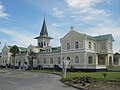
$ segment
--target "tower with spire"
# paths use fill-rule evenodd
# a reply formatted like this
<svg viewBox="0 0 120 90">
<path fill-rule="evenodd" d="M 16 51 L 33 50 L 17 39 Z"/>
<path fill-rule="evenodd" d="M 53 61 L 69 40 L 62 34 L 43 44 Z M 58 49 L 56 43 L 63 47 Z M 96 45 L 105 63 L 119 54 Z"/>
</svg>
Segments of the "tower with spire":
<svg viewBox="0 0 120 90">
<path fill-rule="evenodd" d="M 37 37 L 34 38 L 37 39 L 37 43 L 39 48 L 44 48 L 50 46 L 50 40 L 54 38 L 49 37 L 48 35 L 46 23 L 45 18 L 44 19 L 40 33 L 41 34 Z"/>
</svg>

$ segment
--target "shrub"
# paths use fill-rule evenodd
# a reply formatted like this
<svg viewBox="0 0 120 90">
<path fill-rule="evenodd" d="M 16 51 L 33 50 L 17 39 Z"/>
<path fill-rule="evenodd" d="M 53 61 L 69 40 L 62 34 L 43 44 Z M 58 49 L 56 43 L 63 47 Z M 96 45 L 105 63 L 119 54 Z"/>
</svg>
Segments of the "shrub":
<svg viewBox="0 0 120 90">
<path fill-rule="evenodd" d="M 70 67 L 70 71 L 74 71 L 74 66 L 72 64 Z"/>
<path fill-rule="evenodd" d="M 107 78 L 107 73 L 104 73 L 102 74 L 104 78 Z"/>
</svg>

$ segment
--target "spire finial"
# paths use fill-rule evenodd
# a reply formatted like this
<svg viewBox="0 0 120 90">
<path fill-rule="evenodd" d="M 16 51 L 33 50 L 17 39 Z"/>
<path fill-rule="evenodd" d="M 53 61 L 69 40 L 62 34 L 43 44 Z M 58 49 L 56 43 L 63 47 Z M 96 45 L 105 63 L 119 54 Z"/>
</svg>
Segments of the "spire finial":
<svg viewBox="0 0 120 90">
<path fill-rule="evenodd" d="M 72 26 L 71 25 L 70 30 L 74 30 L 74 27 Z"/>
</svg>

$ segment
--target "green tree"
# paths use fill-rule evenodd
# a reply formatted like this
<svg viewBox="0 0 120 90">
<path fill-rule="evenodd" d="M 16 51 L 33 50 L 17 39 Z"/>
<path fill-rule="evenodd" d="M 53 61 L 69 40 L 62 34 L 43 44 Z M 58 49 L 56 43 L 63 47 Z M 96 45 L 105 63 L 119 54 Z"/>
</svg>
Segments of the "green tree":
<svg viewBox="0 0 120 90">
<path fill-rule="evenodd" d="M 33 69 L 33 59 L 37 59 L 37 53 L 36 53 L 31 50 L 30 50 L 28 54 L 30 56 L 28 57 L 29 59 L 30 68 Z"/>
<path fill-rule="evenodd" d="M 15 59 L 16 53 L 17 55 L 20 51 L 18 47 L 16 46 L 18 45 L 15 45 L 10 48 L 10 52 L 11 52 L 14 59 L 13 62 L 13 66 L 15 66 Z"/>
</svg>

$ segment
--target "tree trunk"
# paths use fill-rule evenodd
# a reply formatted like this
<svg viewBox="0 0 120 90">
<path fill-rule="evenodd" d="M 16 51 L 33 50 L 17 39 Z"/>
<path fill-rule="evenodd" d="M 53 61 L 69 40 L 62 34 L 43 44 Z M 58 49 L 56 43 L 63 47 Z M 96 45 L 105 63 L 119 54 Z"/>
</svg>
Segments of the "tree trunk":
<svg viewBox="0 0 120 90">
<path fill-rule="evenodd" d="M 15 55 L 12 57 L 14 58 L 13 63 L 13 67 L 15 70 Z"/>
</svg>

